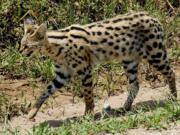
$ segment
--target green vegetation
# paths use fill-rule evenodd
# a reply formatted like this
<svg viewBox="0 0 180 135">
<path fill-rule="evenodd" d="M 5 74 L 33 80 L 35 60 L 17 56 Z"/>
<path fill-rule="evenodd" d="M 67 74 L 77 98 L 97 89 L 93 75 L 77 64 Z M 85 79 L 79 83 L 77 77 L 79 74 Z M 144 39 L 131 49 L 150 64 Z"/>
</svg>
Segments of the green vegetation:
<svg viewBox="0 0 180 135">
<path fill-rule="evenodd" d="M 7 76 L 5 77 L 12 78 L 28 78 L 26 77 L 34 78 L 34 79 L 41 76 L 44 80 L 49 80 L 53 78 L 53 65 L 50 59 L 43 60 L 38 58 L 28 58 L 21 55 L 17 50 L 12 47 L 10 47 L 4 51 L 0 53 L 0 70 L 3 72 L 1 73 Z"/>
<path fill-rule="evenodd" d="M 135 112 L 130 112 L 126 114 L 126 116 L 118 118 L 115 117 L 113 118 L 102 119 L 98 121 L 93 120 L 90 116 L 86 116 L 86 117 L 79 120 L 73 121 L 68 122 L 64 124 L 57 129 L 48 128 L 48 124 L 45 123 L 39 126 L 34 129 L 32 134 L 35 135 L 42 135 L 46 133 L 48 135 L 55 134 L 60 135 L 58 134 L 65 135 L 79 135 L 77 134 L 83 135 L 94 134 L 103 132 L 104 133 L 121 133 L 129 129 L 131 129 L 136 128 L 141 126 L 148 129 L 165 129 L 173 123 L 174 125 L 178 123 L 178 119 L 180 119 L 180 103 L 178 102 L 168 102 L 162 107 L 158 107 L 157 103 L 157 107 L 153 110 L 146 108 L 146 110 L 150 111 L 150 114 L 146 114 L 146 112 L 140 109 Z"/>
<path fill-rule="evenodd" d="M 85 24 L 109 18 L 118 14 L 127 13 L 130 9 L 128 0 L 50 0 L 38 0 L 40 1 L 33 0 L 29 1 L 23 0 L 1 0 L 0 3 L 0 76 L 0 82 L 2 81 L 1 76 L 6 79 L 17 79 L 30 78 L 35 79 L 41 77 L 43 81 L 47 82 L 53 78 L 53 66 L 50 59 L 43 60 L 40 58 L 28 58 L 21 55 L 18 51 L 20 45 L 20 41 L 23 35 L 23 20 L 30 16 L 34 18 L 39 23 L 46 21 L 49 29 L 57 29 L 65 27 L 75 23 Z M 117 117 L 113 118 L 103 119 L 99 121 L 95 121 L 90 116 L 76 121 L 73 120 L 64 124 L 57 129 L 49 128 L 46 123 L 34 128 L 33 133 L 35 135 L 48 134 L 46 135 L 57 134 L 67 135 L 74 134 L 93 134 L 103 132 L 112 133 L 123 132 L 131 128 L 141 127 L 157 129 L 165 129 L 172 124 L 176 124 L 180 123 L 180 102 L 168 102 L 162 107 L 157 106 L 154 110 L 148 108 L 144 109 L 138 109 L 137 112 L 129 112 L 125 116 L 118 118 Z M 133 3 L 132 10 L 138 11 L 140 10 L 144 10 L 156 17 L 162 22 L 165 30 L 165 37 L 167 41 L 167 47 L 171 61 L 180 61 L 180 38 L 179 40 L 180 32 L 180 15 L 177 11 L 176 15 L 169 16 L 168 10 L 157 5 L 154 0 L 147 0 L 145 4 L 142 5 L 134 0 Z M 120 83 L 124 84 L 121 79 L 123 75 L 123 71 L 118 63 L 112 63 L 110 64 L 100 65 L 95 71 L 93 75 L 98 89 L 107 90 L 108 96 L 115 92 L 117 88 L 115 86 Z M 0 91 L 0 122 L 5 122 L 19 112 L 16 104 L 13 104 L 9 97 Z M 79 81 L 73 85 L 75 91 L 79 92 L 80 88 Z M 100 75 L 105 75 L 106 80 L 99 82 L 97 77 Z M 5 134 L 19 134 L 17 131 L 9 132 L 5 127 Z M 170 2 L 174 4 L 177 8 L 177 0 L 170 0 Z M 147 114 L 146 112 L 151 112 Z"/>
<path fill-rule="evenodd" d="M 169 102 L 166 101 L 163 105 L 163 106 L 157 103 L 154 109 L 153 109 L 149 107 L 148 106 L 133 110 L 135 111 L 133 112 L 128 112 L 124 117 L 122 114 L 122 116 L 118 118 L 116 117 L 106 118 L 98 120 L 94 120 L 92 116 L 85 116 L 85 117 L 74 120 L 70 120 L 64 121 L 63 122 L 58 128 L 50 128 L 48 124 L 49 123 L 43 123 L 33 129 L 33 131 L 28 135 L 45 135 L 43 134 L 50 135 L 85 135 L 101 133 L 122 133 L 130 129 L 141 127 L 148 129 L 154 129 L 158 130 L 162 129 L 166 129 L 171 126 L 178 125 L 180 124 L 180 102 L 168 101 Z M 19 135 L 18 131 L 14 131 L 13 134 Z M 5 131 L 6 134 L 9 134 L 11 132 Z"/>
<path fill-rule="evenodd" d="M 99 0 L 80 0 L 76 1 L 72 0 L 48 1 L 44 0 L 38 1 L 33 0 L 31 1 L 22 1 L 18 0 L 6 1 L 2 0 L 0 4 L 2 5 L 0 8 L 0 20 L 2 20 L 0 30 L 0 48 L 2 48 L 0 52 L 0 70 L 4 74 L 9 76 L 9 78 L 22 78 L 29 77 L 36 78 L 40 76 L 45 80 L 49 80 L 53 77 L 52 68 L 53 68 L 50 60 L 44 61 L 37 59 L 24 58 L 16 49 L 19 48 L 21 39 L 23 34 L 23 19 L 24 19 L 30 16 L 34 18 L 39 24 L 47 20 L 49 29 L 58 29 L 72 24 L 77 23 L 83 24 L 101 20 L 107 18 L 129 11 L 128 0 L 122 2 L 115 0 L 111 1 L 107 0 L 103 1 Z M 155 4 L 154 0 L 149 0 L 142 7 L 139 2 L 134 2 L 132 9 L 136 11 L 144 10 L 155 16 L 160 19 L 163 24 L 165 31 L 165 36 L 167 40 L 167 47 L 170 48 L 170 56 L 172 60 L 174 59 L 179 60 L 179 51 L 180 49 L 178 40 L 180 28 L 180 20 L 179 13 L 171 17 L 168 16 L 168 12 L 165 12 L 158 7 L 160 6 Z M 5 48 L 5 51 L 1 51 Z"/>
</svg>

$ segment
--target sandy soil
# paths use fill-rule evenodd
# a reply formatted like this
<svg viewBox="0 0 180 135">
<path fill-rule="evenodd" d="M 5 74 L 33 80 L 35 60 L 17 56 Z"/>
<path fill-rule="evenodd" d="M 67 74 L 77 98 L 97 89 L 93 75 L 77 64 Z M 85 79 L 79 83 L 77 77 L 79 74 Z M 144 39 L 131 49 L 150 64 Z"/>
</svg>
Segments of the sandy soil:
<svg viewBox="0 0 180 135">
<path fill-rule="evenodd" d="M 46 121 L 47 122 L 49 123 L 51 127 L 56 127 L 60 125 L 60 121 L 65 120 L 63 119 L 70 118 L 76 116 L 82 116 L 84 112 L 84 103 L 80 100 L 76 100 L 75 104 L 72 102 L 72 98 L 71 94 L 61 95 L 63 94 L 58 93 L 53 97 L 55 98 L 50 98 L 47 104 L 43 106 L 33 121 L 27 119 L 27 114 L 22 114 L 19 116 L 12 118 L 12 120 L 8 122 L 7 128 L 8 126 L 10 130 L 18 129 L 22 134 L 28 133 L 26 132 L 31 132 L 33 126 L 35 126 Z M 133 105 L 135 107 L 141 106 L 146 103 L 150 104 L 154 101 L 163 100 L 167 99 L 167 93 L 169 93 L 168 88 L 167 86 L 152 89 L 148 84 L 140 84 L 140 90 L 137 97 L 134 102 Z M 128 130 L 125 134 L 130 135 L 180 135 L 180 124 L 179 126 L 173 127 L 167 130 L 158 131 L 154 130 L 148 130 L 141 128 Z M 108 100 L 112 108 L 117 108 L 122 107 L 123 104 L 126 99 L 127 95 L 127 91 L 123 93 L 116 96 L 111 96 Z M 14 84 L 5 85 L 5 83 L 1 83 L 0 87 L 4 86 L 3 87 L 7 91 L 10 89 L 18 90 L 20 86 L 22 87 L 23 84 L 23 86 L 24 92 L 29 99 L 30 100 L 34 100 L 31 98 L 32 94 L 33 93 L 29 93 L 27 89 L 28 88 L 27 83 L 27 81 L 23 81 L 25 82 L 21 82 L 22 84 L 12 85 Z M 178 93 L 178 98 L 180 98 L 180 67 L 175 70 L 177 71 L 176 78 Z M 96 103 L 95 112 L 97 112 L 101 111 L 103 107 L 104 101 L 103 99 L 99 100 L 96 100 Z M 39 88 L 38 88 L 34 91 L 33 95 L 38 95 L 41 93 L 37 92 Z M 2 128 L 6 125 L 1 125 L 1 129 Z M 39 84 L 40 86 L 43 84 Z M 21 93 L 19 90 L 19 94 Z M 11 93 L 12 95 L 12 90 Z M 16 93 L 17 95 L 17 90 Z"/>
</svg>

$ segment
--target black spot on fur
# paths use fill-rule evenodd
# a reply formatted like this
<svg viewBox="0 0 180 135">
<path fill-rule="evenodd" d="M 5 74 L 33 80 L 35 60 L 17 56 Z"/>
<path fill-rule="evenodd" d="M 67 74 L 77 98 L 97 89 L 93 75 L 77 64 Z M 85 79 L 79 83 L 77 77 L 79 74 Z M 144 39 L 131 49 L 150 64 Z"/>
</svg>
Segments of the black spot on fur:
<svg viewBox="0 0 180 135">
<path fill-rule="evenodd" d="M 160 58 L 162 55 L 161 51 L 160 53 L 159 51 L 156 55 L 157 58 Z"/>
<path fill-rule="evenodd" d="M 107 52 L 104 50 L 102 50 L 102 53 L 105 54 Z"/>
<path fill-rule="evenodd" d="M 168 75 L 170 73 L 168 72 L 163 72 L 164 75 Z"/>
<path fill-rule="evenodd" d="M 76 72 L 79 74 L 77 75 L 84 75 L 84 72 L 80 70 Z"/>
<path fill-rule="evenodd" d="M 122 47 L 121 51 L 124 52 L 126 51 L 126 48 L 124 47 Z"/>
<path fill-rule="evenodd" d="M 140 13 L 140 14 L 138 15 L 142 17 L 146 15 L 144 13 Z"/>
<path fill-rule="evenodd" d="M 118 31 L 122 29 L 119 27 L 115 27 L 115 31 L 116 30 Z"/>
<path fill-rule="evenodd" d="M 152 51 L 152 47 L 148 45 L 147 44 L 147 49 L 148 51 Z"/>
<path fill-rule="evenodd" d="M 166 70 L 170 70 L 170 66 L 168 64 L 166 67 Z"/>
<path fill-rule="evenodd" d="M 115 41 L 118 43 L 121 41 L 118 39 Z"/>
<path fill-rule="evenodd" d="M 124 60 L 121 62 L 126 65 L 127 65 L 133 62 L 134 61 L 130 61 Z"/>
<path fill-rule="evenodd" d="M 163 60 L 166 60 L 167 56 L 166 52 L 165 54 L 164 52 Z"/>
<path fill-rule="evenodd" d="M 56 72 L 56 75 L 60 77 L 62 79 L 67 79 L 68 77 L 69 76 L 65 76 L 63 73 L 59 72 Z"/>
<path fill-rule="evenodd" d="M 149 37 L 151 39 L 155 38 L 155 35 L 154 34 L 150 34 Z"/>
<path fill-rule="evenodd" d="M 136 14 L 132 17 L 138 18 L 139 16 L 140 15 Z"/>
<path fill-rule="evenodd" d="M 144 20 L 143 19 L 139 20 L 142 22 L 140 23 L 144 23 Z"/>
<path fill-rule="evenodd" d="M 124 41 L 126 41 L 126 39 L 124 38 L 121 39 Z"/>
<path fill-rule="evenodd" d="M 52 85 L 50 85 L 46 88 L 48 89 L 52 89 Z"/>
<path fill-rule="evenodd" d="M 91 45 L 98 45 L 98 42 L 94 41 L 91 41 Z"/>
<path fill-rule="evenodd" d="M 101 27 L 105 27 L 103 25 L 99 24 L 96 26 Z"/>
<path fill-rule="evenodd" d="M 75 63 L 71 65 L 73 66 L 71 67 L 76 68 L 77 66 L 77 64 Z"/>
<path fill-rule="evenodd" d="M 123 20 L 122 18 L 119 18 L 114 20 L 111 22 L 115 23 L 119 22 Z"/>
<path fill-rule="evenodd" d="M 126 42 L 126 45 L 129 46 L 129 42 Z"/>
<path fill-rule="evenodd" d="M 119 49 L 119 46 L 115 46 L 114 49 L 117 50 Z"/>
<path fill-rule="evenodd" d="M 72 43 L 74 41 L 70 39 L 69 38 L 69 42 Z M 65 45 L 68 46 L 68 44 Z"/>
<path fill-rule="evenodd" d="M 132 46 L 128 49 L 131 50 L 135 49 L 134 48 L 134 46 Z"/>
<path fill-rule="evenodd" d="M 51 96 L 53 93 L 51 89 L 49 89 L 48 92 Z"/>
<path fill-rule="evenodd" d="M 118 34 L 114 34 L 115 38 L 116 37 L 120 36 Z"/>
<path fill-rule="evenodd" d="M 147 61 L 151 64 L 156 64 L 160 63 L 160 60 L 152 59 L 154 60 L 151 60 Z"/>
<path fill-rule="evenodd" d="M 119 53 L 115 53 L 115 57 L 118 57 L 119 55 Z"/>
<path fill-rule="evenodd" d="M 110 50 L 109 55 L 112 55 L 114 53 L 111 51 Z"/>
<path fill-rule="evenodd" d="M 104 38 L 100 43 L 106 43 L 107 41 L 108 40 Z"/>
<path fill-rule="evenodd" d="M 109 47 L 110 46 L 113 46 L 115 44 L 112 42 L 108 42 Z"/>
<path fill-rule="evenodd" d="M 136 82 L 137 82 L 137 78 L 133 78 L 135 79 L 130 79 L 129 82 L 130 84 Z"/>
<path fill-rule="evenodd" d="M 141 32 L 145 33 L 149 33 L 151 31 L 149 30 L 144 30 Z"/>
<path fill-rule="evenodd" d="M 163 48 L 163 46 L 161 42 L 160 41 L 158 48 L 161 49 Z"/>
<path fill-rule="evenodd" d="M 79 49 L 80 51 L 84 49 L 83 45 L 82 47 L 81 45 Z"/>
<path fill-rule="evenodd" d="M 56 68 L 60 68 L 60 66 L 56 64 L 55 65 Z"/>
<path fill-rule="evenodd" d="M 137 70 L 135 69 L 131 69 L 126 71 L 129 73 L 132 74 L 137 74 Z"/>
<path fill-rule="evenodd" d="M 78 56 L 78 58 L 82 61 L 84 61 L 84 58 L 82 56 Z"/>
<path fill-rule="evenodd" d="M 147 55 L 144 55 L 143 58 L 146 59 L 147 57 Z"/>
<path fill-rule="evenodd" d="M 139 34 L 140 31 L 135 31 L 135 34 Z"/>
<path fill-rule="evenodd" d="M 97 48 L 96 51 L 99 52 L 103 49 L 101 48 Z"/>
<path fill-rule="evenodd" d="M 109 27 L 111 26 L 105 28 L 108 30 L 113 30 L 113 27 Z"/>
<path fill-rule="evenodd" d="M 158 39 L 160 39 L 160 35 L 159 34 L 155 37 Z"/>
<path fill-rule="evenodd" d="M 140 23 L 138 22 L 134 24 L 133 23 L 132 27 L 136 27 L 140 25 Z"/>
<path fill-rule="evenodd" d="M 153 45 L 154 48 L 157 48 L 157 44 L 158 46 L 157 42 L 154 42 Z"/>
<path fill-rule="evenodd" d="M 90 29 L 96 26 L 96 24 L 94 24 L 87 27 L 90 28 Z"/>
<path fill-rule="evenodd" d="M 101 35 L 103 34 L 99 31 L 98 30 L 97 35 L 101 36 L 99 35 Z"/>
<path fill-rule="evenodd" d="M 77 46 L 78 45 L 74 44 L 74 47 L 77 48 Z"/>
<path fill-rule="evenodd" d="M 165 65 L 162 65 L 158 67 L 159 72 L 160 71 L 164 69 L 165 67 Z"/>
<path fill-rule="evenodd" d="M 144 22 L 149 23 L 151 21 L 148 19 Z"/>
<path fill-rule="evenodd" d="M 143 42 L 145 42 L 149 41 L 149 38 L 147 37 L 146 36 L 143 40 Z"/>
<path fill-rule="evenodd" d="M 110 35 L 110 33 L 106 31 L 105 30 L 105 35 Z"/>
<path fill-rule="evenodd" d="M 122 28 L 126 30 L 130 28 L 127 26 L 122 26 Z"/>
<path fill-rule="evenodd" d="M 127 36 L 131 38 L 132 36 L 133 38 L 133 35 L 128 33 Z"/>
<path fill-rule="evenodd" d="M 113 39 L 115 37 L 111 36 L 109 38 Z"/>
<path fill-rule="evenodd" d="M 60 88 L 64 85 L 60 82 L 57 82 L 59 81 L 55 79 L 54 78 L 53 83 L 56 88 Z"/>
</svg>

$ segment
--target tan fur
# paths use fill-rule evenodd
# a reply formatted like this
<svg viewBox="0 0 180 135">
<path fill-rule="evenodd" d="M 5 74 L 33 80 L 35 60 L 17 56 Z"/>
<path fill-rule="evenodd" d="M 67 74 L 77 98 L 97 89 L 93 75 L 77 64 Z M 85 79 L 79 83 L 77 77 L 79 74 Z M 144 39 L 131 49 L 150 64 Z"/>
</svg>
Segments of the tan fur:
<svg viewBox="0 0 180 135">
<path fill-rule="evenodd" d="M 56 71 L 56 77 L 47 88 L 47 90 L 38 100 L 29 114 L 30 118 L 34 117 L 44 101 L 58 89 L 65 85 L 75 76 L 80 76 L 82 80 L 83 95 L 86 105 L 86 113 L 92 111 L 94 107 L 91 72 L 96 64 L 111 61 L 121 62 L 126 72 L 129 79 L 129 94 L 124 106 L 125 110 L 129 110 L 139 90 L 139 84 L 137 78 L 137 71 L 139 62 L 143 59 L 147 60 L 150 64 L 163 74 L 168 81 L 172 93 L 176 98 L 177 96 L 174 73 L 170 68 L 164 44 L 164 34 L 162 26 L 158 20 L 150 16 L 144 12 L 139 12 L 135 13 L 129 13 L 124 15 L 120 15 L 111 19 L 106 20 L 85 25 L 73 25 L 66 28 L 55 31 L 48 31 L 45 24 L 35 25 L 25 24 L 25 33 L 23 39 L 22 37 L 20 52 L 28 56 L 41 54 L 50 56 L 56 66 L 55 73 Z"/>
</svg>

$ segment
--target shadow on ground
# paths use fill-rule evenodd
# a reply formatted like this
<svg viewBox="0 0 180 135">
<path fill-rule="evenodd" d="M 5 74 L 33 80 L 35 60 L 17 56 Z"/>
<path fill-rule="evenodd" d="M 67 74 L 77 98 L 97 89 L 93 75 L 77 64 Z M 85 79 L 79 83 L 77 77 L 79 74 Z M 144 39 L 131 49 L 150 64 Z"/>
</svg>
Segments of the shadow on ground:
<svg viewBox="0 0 180 135">
<path fill-rule="evenodd" d="M 149 101 L 140 102 L 132 106 L 132 109 L 129 111 L 124 111 L 123 108 L 113 109 L 109 108 L 104 110 L 101 112 L 96 113 L 94 116 L 94 120 L 99 121 L 99 120 L 108 118 L 117 117 L 125 116 L 125 115 L 129 113 L 127 112 L 132 112 L 132 114 L 138 113 L 139 110 L 143 110 L 145 112 L 149 112 L 147 111 L 153 110 L 158 107 L 162 107 L 166 105 L 164 104 L 167 103 L 167 100 L 162 100 L 158 101 L 152 100 L 147 100 Z M 67 118 L 64 120 L 49 120 L 42 123 L 40 123 L 40 125 L 46 123 L 50 126 L 48 127 L 58 127 L 64 124 L 67 124 L 73 121 L 78 121 L 83 120 L 81 119 L 85 116 L 78 116 L 80 117 L 75 117 Z"/>
</svg>

